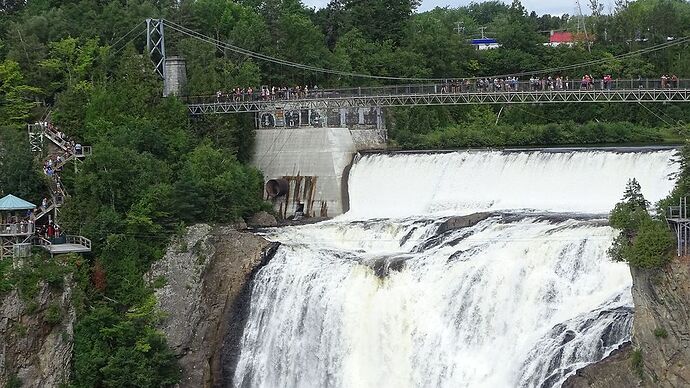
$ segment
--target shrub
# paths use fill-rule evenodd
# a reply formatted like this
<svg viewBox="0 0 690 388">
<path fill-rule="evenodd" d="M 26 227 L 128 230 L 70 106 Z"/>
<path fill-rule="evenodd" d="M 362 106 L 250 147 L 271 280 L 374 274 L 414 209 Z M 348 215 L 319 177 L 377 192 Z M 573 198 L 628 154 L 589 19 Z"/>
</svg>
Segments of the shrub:
<svg viewBox="0 0 690 388">
<path fill-rule="evenodd" d="M 667 331 L 663 328 L 656 328 L 654 331 L 654 335 L 659 338 L 664 338 L 664 339 L 668 337 L 668 335 Z"/>
<path fill-rule="evenodd" d="M 643 366 L 644 364 L 642 354 L 640 349 L 637 349 L 632 352 L 631 359 L 631 368 L 633 371 L 640 379 L 643 378 L 644 373 Z"/>
<path fill-rule="evenodd" d="M 62 320 L 62 310 L 59 304 L 53 303 L 47 308 L 44 318 L 44 322 L 50 325 L 54 325 L 59 324 Z"/>
<path fill-rule="evenodd" d="M 22 382 L 16 374 L 13 374 L 9 376 L 7 383 L 7 388 L 21 388 L 22 386 Z"/>
<path fill-rule="evenodd" d="M 631 265 L 641 268 L 659 268 L 665 266 L 671 259 L 669 252 L 673 245 L 673 241 L 668 229 L 662 222 L 650 218 L 643 221 L 632 243 L 624 251 L 624 256 Z"/>
</svg>

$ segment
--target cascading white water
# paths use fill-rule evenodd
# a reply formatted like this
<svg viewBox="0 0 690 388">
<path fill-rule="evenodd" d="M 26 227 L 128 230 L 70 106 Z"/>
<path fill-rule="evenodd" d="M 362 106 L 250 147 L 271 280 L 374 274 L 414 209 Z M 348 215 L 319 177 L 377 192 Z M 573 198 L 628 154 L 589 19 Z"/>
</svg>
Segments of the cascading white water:
<svg viewBox="0 0 690 388">
<path fill-rule="evenodd" d="M 478 211 L 517 209 L 537 209 L 547 211 L 593 213 L 608 213 L 621 196 L 628 179 L 635 178 L 639 181 L 647 198 L 657 200 L 667 195 L 673 185 L 669 175 L 677 170 L 669 161 L 676 151 L 667 150 L 654 152 L 629 152 L 625 153 L 594 151 L 566 152 L 461 152 L 448 154 L 382 155 L 367 156 L 353 166 L 349 183 L 351 208 L 347 216 L 356 218 L 391 217 L 445 213 L 450 214 L 467 214 Z"/>
<path fill-rule="evenodd" d="M 624 153 L 594 151 L 561 153 L 533 152 L 516 153 L 472 152 L 431 155 L 371 155 L 359 160 L 350 173 L 351 213 L 321 224 L 275 230 L 268 237 L 284 243 L 269 264 L 257 273 L 253 283 L 250 309 L 232 382 L 239 387 L 558 387 L 572 371 L 601 359 L 628 339 L 632 320 L 631 280 L 626 264 L 610 262 L 605 253 L 616 233 L 598 213 L 606 213 L 618 200 L 628 178 L 637 177 L 650 201 L 658 200 L 669 191 L 673 183 L 665 177 L 675 171 L 671 151 Z M 493 211 L 493 215 L 468 228 L 448 230 L 442 226 L 449 216 L 480 211 Z"/>
</svg>

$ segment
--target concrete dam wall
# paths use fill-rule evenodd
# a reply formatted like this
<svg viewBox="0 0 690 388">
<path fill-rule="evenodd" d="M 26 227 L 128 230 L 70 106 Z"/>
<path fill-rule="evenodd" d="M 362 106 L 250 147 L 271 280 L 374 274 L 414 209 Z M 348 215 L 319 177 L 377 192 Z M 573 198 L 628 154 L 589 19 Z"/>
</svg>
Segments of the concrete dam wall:
<svg viewBox="0 0 690 388">
<path fill-rule="evenodd" d="M 347 211 L 347 197 L 346 174 L 357 151 L 386 148 L 386 130 L 376 129 L 320 128 L 307 127 L 286 128 L 263 128 L 257 130 L 253 164 L 263 172 L 266 181 L 280 182 L 281 190 L 274 198 L 266 193 L 265 198 L 273 202 L 275 210 L 285 218 L 292 216 L 296 211 L 301 210 L 305 215 L 313 217 L 330 217 L 339 215 Z"/>
</svg>

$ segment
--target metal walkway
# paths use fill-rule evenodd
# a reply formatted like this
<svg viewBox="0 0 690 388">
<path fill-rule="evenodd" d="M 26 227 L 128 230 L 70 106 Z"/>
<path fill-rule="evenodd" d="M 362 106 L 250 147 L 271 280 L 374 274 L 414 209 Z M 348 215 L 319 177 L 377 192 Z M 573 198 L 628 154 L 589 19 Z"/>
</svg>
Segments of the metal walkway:
<svg viewBox="0 0 690 388">
<path fill-rule="evenodd" d="M 202 96 L 185 98 L 191 115 L 270 112 L 279 109 L 286 111 L 301 110 L 323 110 L 332 109 L 410 106 L 504 104 L 602 103 L 653 103 L 690 102 L 690 80 L 677 80 L 674 85 L 661 85 L 661 81 L 649 80 L 618 80 L 607 86 L 592 85 L 588 88 L 578 88 L 579 82 L 569 81 L 570 87 L 555 88 L 547 85 L 521 82 L 512 84 L 508 83 L 481 87 L 459 83 L 420 85 L 403 85 L 363 88 L 337 89 L 311 91 L 307 94 L 281 91 L 279 95 L 270 94 L 269 98 L 259 95 L 234 94 L 219 96 Z"/>
</svg>

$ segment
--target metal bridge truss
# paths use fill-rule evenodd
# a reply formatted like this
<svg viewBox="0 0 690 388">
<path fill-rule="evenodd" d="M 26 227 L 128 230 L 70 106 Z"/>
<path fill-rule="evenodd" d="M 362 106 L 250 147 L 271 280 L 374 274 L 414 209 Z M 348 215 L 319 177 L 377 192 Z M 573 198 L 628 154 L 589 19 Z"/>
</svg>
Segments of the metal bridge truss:
<svg viewBox="0 0 690 388">
<path fill-rule="evenodd" d="M 165 63 L 166 59 L 165 44 L 164 22 L 163 19 L 146 19 L 146 36 L 147 52 L 151 59 L 155 67 L 155 71 L 162 79 L 166 79 L 166 72 Z"/>
<path fill-rule="evenodd" d="M 309 109 L 326 109 L 370 107 L 424 106 L 437 105 L 518 104 L 583 103 L 653 103 L 690 102 L 690 89 L 629 89 L 625 90 L 565 90 L 543 91 L 516 91 L 442 93 L 335 97 L 292 100 L 231 101 L 227 102 L 193 103 L 188 104 L 189 112 L 193 115 L 237 113 L 253 113 L 271 111 L 278 109 L 290 110 Z"/>
</svg>

